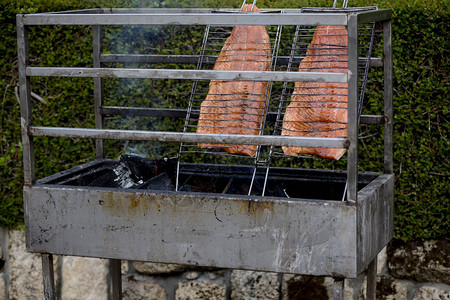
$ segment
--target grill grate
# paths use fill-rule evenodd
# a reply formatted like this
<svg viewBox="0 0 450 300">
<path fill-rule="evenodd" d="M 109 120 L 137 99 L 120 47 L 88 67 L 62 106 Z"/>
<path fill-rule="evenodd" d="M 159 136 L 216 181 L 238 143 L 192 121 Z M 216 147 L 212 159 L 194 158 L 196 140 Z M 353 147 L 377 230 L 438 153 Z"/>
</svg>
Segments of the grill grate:
<svg viewBox="0 0 450 300">
<path fill-rule="evenodd" d="M 329 63 L 335 63 L 334 69 L 338 72 L 342 72 L 346 71 L 347 65 L 347 48 L 341 45 L 331 44 L 326 44 L 326 51 L 315 53 L 316 63 L 305 68 L 301 63 L 307 56 L 308 49 L 317 51 L 318 47 L 312 43 L 314 36 L 319 36 L 325 34 L 321 32 L 317 33 L 317 27 L 303 26 L 296 26 L 291 49 L 286 69 L 288 71 L 298 70 L 301 71 L 329 71 Z M 301 100 L 291 100 L 295 89 L 294 83 L 284 82 L 279 102 L 278 110 L 273 132 L 274 135 L 280 135 L 286 123 L 283 119 L 286 109 L 290 103 L 297 101 L 296 107 L 306 109 L 311 108 L 320 109 L 324 101 L 303 101 L 304 97 L 310 98 L 327 96 L 335 93 L 340 96 L 333 97 L 332 101 L 328 102 L 329 106 L 339 110 L 347 110 L 347 84 L 318 84 L 317 87 L 302 87 L 294 92 L 302 98 Z M 358 104 L 358 124 L 361 115 L 367 80 L 375 33 L 375 23 L 362 24 L 358 29 L 359 41 L 358 48 L 359 52 L 358 89 L 359 93 Z M 265 182 L 267 181 L 270 163 L 273 157 L 281 158 L 286 157 L 294 157 L 304 159 L 314 159 L 317 157 L 306 155 L 293 155 L 287 154 L 279 147 L 271 146 L 267 160 L 267 169 Z M 326 35 L 328 37 L 343 37 L 342 30 L 331 29 Z M 333 128 L 329 130 L 332 131 L 346 130 L 346 123 L 340 123 L 343 127 Z M 327 60 L 330 53 L 337 58 L 332 61 Z M 308 12 L 313 12 L 314 10 L 308 8 Z M 344 191 L 344 197 L 346 192 L 346 187 Z M 264 196 L 265 188 L 262 192 Z M 348 11 L 352 9 L 345 9 Z"/>
<path fill-rule="evenodd" d="M 259 107 L 251 108 L 238 112 L 227 109 L 241 100 L 242 95 L 235 95 L 228 93 L 212 93 L 210 86 L 212 81 L 206 80 L 194 80 L 192 86 L 187 114 L 183 132 L 196 132 L 200 127 L 204 130 L 205 125 L 199 125 L 199 121 L 201 106 L 207 96 L 215 98 L 214 102 L 214 110 L 218 111 L 222 110 L 227 112 L 216 112 L 205 114 L 207 120 L 219 118 L 226 124 L 233 122 L 233 118 L 245 119 L 249 117 L 250 121 L 245 121 L 249 128 L 242 126 L 238 129 L 244 134 L 255 134 L 250 131 L 256 131 L 259 135 L 263 134 L 266 116 L 271 97 L 272 83 L 265 84 L 264 93 L 260 94 L 248 93 L 245 97 Z M 179 187 L 180 168 L 179 163 L 187 162 L 194 156 L 201 157 L 201 162 L 216 162 L 219 156 L 223 161 L 249 165 L 253 165 L 254 169 L 248 193 L 250 196 L 256 173 L 256 169 L 263 164 L 260 159 L 261 146 L 243 148 L 247 152 L 254 151 L 254 155 L 245 156 L 216 149 L 217 145 L 189 143 L 181 143 L 179 149 L 176 185 L 176 191 Z M 225 46 L 239 46 L 239 43 L 231 43 L 227 42 L 234 27 L 214 26 L 207 25 L 201 48 L 197 69 L 210 69 L 211 65 L 203 63 L 205 57 L 218 57 L 221 53 L 226 55 L 228 63 L 241 63 L 243 58 L 247 56 L 245 50 L 235 54 L 229 54 Z M 270 43 L 265 43 L 256 45 L 242 45 L 251 49 L 248 56 L 252 56 L 252 63 L 269 63 L 269 70 L 275 70 L 279 49 L 282 26 L 271 26 L 268 31 Z M 270 56 L 265 54 L 252 54 L 255 47 L 262 52 L 270 52 Z M 233 145 L 220 145 L 220 149 L 225 149 Z M 220 130 L 223 126 L 213 127 Z"/>
<path fill-rule="evenodd" d="M 328 38 L 341 37 L 347 37 L 340 28 L 323 31 L 318 31 L 318 27 L 308 26 L 296 26 L 288 59 L 287 66 L 278 63 L 282 26 L 270 26 L 268 31 L 270 38 L 270 45 L 261 49 L 271 50 L 271 57 L 260 55 L 253 61 L 258 62 L 270 61 L 270 70 L 330 72 L 330 63 L 334 63 L 331 72 L 347 72 L 347 46 L 332 43 L 324 45 L 327 50 L 323 50 L 323 44 L 319 45 L 312 44 L 314 36 L 319 37 L 324 35 Z M 272 92 L 272 85 L 270 81 L 264 95 L 248 94 L 249 98 L 259 98 L 251 102 L 263 102 L 262 108 L 245 112 L 247 117 L 258 119 L 247 123 L 259 122 L 258 135 L 269 132 L 275 135 L 280 135 L 284 126 L 290 121 L 283 120 L 288 104 L 297 102 L 295 107 L 320 109 L 324 101 L 305 100 L 292 100 L 293 92 L 301 97 L 318 97 L 336 94 L 330 103 L 332 107 L 343 111 L 347 111 L 347 84 L 319 84 L 296 89 L 293 82 L 284 82 L 279 96 Z M 179 164 L 185 162 L 190 162 L 194 159 L 203 163 L 216 163 L 253 165 L 254 170 L 250 185 L 253 186 L 257 168 L 262 167 L 266 169 L 262 193 L 264 197 L 272 157 L 282 158 L 295 157 L 303 159 L 313 159 L 317 157 L 302 154 L 294 155 L 287 153 L 279 147 L 272 146 L 266 151 L 261 151 L 261 146 L 256 146 L 254 155 L 245 156 L 224 151 L 234 145 L 220 145 L 189 143 L 180 143 L 176 180 L 176 191 L 179 186 L 180 169 Z M 210 88 L 211 80 L 194 80 L 192 85 L 183 132 L 195 132 L 206 125 L 199 125 L 200 112 L 202 104 L 208 96 L 215 96 L 214 108 L 219 109 L 231 106 L 242 99 L 228 93 L 212 94 Z M 230 50 L 223 49 L 234 27 L 207 25 L 205 31 L 197 66 L 198 70 L 212 69 L 212 65 L 204 62 L 213 60 L 220 56 L 225 54 Z M 359 32 L 359 59 L 358 82 L 359 86 L 358 121 L 361 114 L 375 32 L 375 23 L 360 25 Z M 220 124 L 226 124 L 236 113 L 215 113 L 208 114 L 207 120 L 221 118 L 225 122 Z M 278 103 L 273 110 L 272 114 L 276 114 L 275 122 L 266 128 L 265 123 L 271 102 Z M 338 126 L 327 131 L 344 132 L 341 136 L 346 136 L 346 122 L 337 122 Z M 300 63 L 314 51 L 315 63 L 307 66 Z M 238 53 L 235 60 L 230 58 L 234 55 L 227 55 L 229 62 L 239 61 L 244 54 Z M 351 12 L 352 8 L 335 9 L 336 12 Z M 316 10 L 305 8 L 304 12 L 323 12 L 323 9 Z M 227 125 L 218 125 L 214 127 L 219 130 Z M 245 132 L 245 125 L 241 134 L 256 134 Z M 252 194 L 252 187 L 247 194 Z M 250 146 L 246 151 L 253 150 Z M 300 132 L 293 135 L 301 135 Z"/>
</svg>

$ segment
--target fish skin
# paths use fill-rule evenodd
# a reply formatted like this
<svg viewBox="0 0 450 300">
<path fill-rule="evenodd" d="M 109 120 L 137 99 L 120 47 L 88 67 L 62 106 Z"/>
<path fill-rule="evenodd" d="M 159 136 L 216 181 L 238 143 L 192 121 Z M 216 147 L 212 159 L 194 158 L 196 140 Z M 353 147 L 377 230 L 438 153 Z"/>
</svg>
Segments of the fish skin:
<svg viewBox="0 0 450 300">
<path fill-rule="evenodd" d="M 265 113 L 267 97 L 268 82 L 254 81 L 225 81 L 211 80 L 209 87 L 209 92 L 201 106 L 197 129 L 197 133 L 258 135 Z M 269 35 L 265 26 L 245 25 L 235 26 L 223 46 L 213 69 L 222 70 L 269 71 L 271 59 L 271 48 Z M 200 148 L 220 148 L 231 154 L 237 154 L 251 156 L 256 154 L 257 145 L 243 145 L 211 144 L 199 143 Z M 247 4 L 243 6 L 242 12 L 250 12 L 251 4 Z M 253 12 L 259 12 L 258 8 L 254 5 Z"/>
<path fill-rule="evenodd" d="M 299 82 L 296 81 L 290 103 L 287 107 L 283 118 L 282 135 L 291 136 L 320 137 L 347 137 L 347 123 L 348 83 Z M 307 50 L 306 57 L 300 62 L 299 71 L 306 72 L 332 72 L 347 73 L 348 69 L 347 61 L 348 53 L 348 44 L 347 31 L 343 25 L 321 25 L 316 28 L 313 38 Z M 328 159 L 338 160 L 346 153 L 346 148 L 322 148 L 300 147 L 284 147 L 283 151 L 286 155 L 309 154 Z"/>
</svg>

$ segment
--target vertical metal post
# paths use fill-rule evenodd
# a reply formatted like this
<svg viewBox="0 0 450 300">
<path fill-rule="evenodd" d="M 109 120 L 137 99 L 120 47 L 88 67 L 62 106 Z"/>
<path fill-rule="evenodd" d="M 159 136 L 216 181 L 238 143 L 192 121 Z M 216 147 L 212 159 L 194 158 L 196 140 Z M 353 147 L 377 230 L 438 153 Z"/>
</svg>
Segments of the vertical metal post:
<svg viewBox="0 0 450 300">
<path fill-rule="evenodd" d="M 104 129 L 104 120 L 103 115 L 101 110 L 103 106 L 103 78 L 98 77 L 94 79 L 94 103 L 95 125 L 96 129 Z M 102 44 L 102 25 L 93 25 L 93 68 L 101 68 L 101 55 L 103 51 Z M 104 148 L 104 139 L 96 139 L 96 159 L 104 158 L 105 153 Z"/>
<path fill-rule="evenodd" d="M 28 133 L 28 128 L 32 123 L 31 91 L 30 78 L 26 74 L 26 69 L 29 64 L 29 53 L 28 30 L 23 23 L 23 15 L 17 15 L 16 19 L 17 25 L 18 60 L 19 82 L 19 93 L 21 113 L 21 123 L 22 139 L 23 153 L 24 175 L 24 185 L 31 185 L 35 179 L 35 161 L 32 137 Z"/>
<path fill-rule="evenodd" d="M 54 300 L 56 295 L 55 291 L 54 282 L 53 258 L 53 254 L 41 254 L 42 262 L 43 283 L 44 287 L 44 299 L 47 300 Z"/>
<path fill-rule="evenodd" d="M 376 283 L 377 263 L 377 255 L 370 264 L 369 264 L 367 272 L 367 290 L 366 299 L 369 300 L 376 300 Z"/>
<path fill-rule="evenodd" d="M 334 278 L 333 289 L 333 300 L 343 300 L 344 298 L 344 278 Z"/>
<path fill-rule="evenodd" d="M 384 62 L 384 109 L 385 118 L 384 139 L 384 173 L 393 174 L 393 75 L 392 30 L 392 21 L 390 20 L 383 23 L 383 34 L 384 56 L 383 58 Z"/>
<path fill-rule="evenodd" d="M 109 266 L 112 285 L 112 299 L 115 300 L 121 300 L 122 298 L 122 288 L 121 267 L 121 260 L 117 259 L 110 259 L 109 261 L 110 265 Z"/>
<path fill-rule="evenodd" d="M 351 203 L 357 203 L 358 167 L 358 23 L 357 14 L 349 14 L 348 19 L 348 74 L 349 78 L 348 85 L 348 139 L 350 143 L 348 150 L 348 157 L 347 168 L 348 172 L 347 177 L 347 183 L 348 187 L 347 192 L 347 201 Z"/>
</svg>

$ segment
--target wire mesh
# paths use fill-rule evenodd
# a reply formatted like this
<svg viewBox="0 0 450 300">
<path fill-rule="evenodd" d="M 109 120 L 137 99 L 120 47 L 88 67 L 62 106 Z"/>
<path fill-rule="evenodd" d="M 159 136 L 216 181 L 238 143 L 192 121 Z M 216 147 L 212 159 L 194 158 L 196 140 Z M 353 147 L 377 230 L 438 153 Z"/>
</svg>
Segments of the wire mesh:
<svg viewBox="0 0 450 300">
<path fill-rule="evenodd" d="M 258 135 L 263 134 L 324 137 L 347 137 L 347 104 L 348 84 L 344 83 L 283 82 L 280 91 L 272 92 L 273 83 L 255 82 L 232 82 L 209 80 L 195 80 L 192 86 L 184 132 L 225 133 Z M 282 26 L 267 27 L 269 39 L 259 44 L 249 46 L 230 37 L 237 26 L 207 26 L 200 53 L 197 69 L 210 69 L 214 66 L 203 62 L 217 60 L 214 69 L 221 68 L 220 64 L 240 65 L 241 70 L 254 69 L 256 64 L 267 64 L 267 70 L 277 70 L 311 72 L 332 72 L 347 73 L 348 48 L 347 43 L 348 34 L 345 26 L 331 25 L 321 26 L 296 26 L 289 51 L 287 65 L 280 66 L 277 61 L 280 49 Z M 302 159 L 318 159 L 325 158 L 346 160 L 344 149 L 285 147 L 269 147 L 238 145 L 182 143 L 179 150 L 178 165 L 183 162 L 192 162 L 254 165 L 252 184 L 258 167 L 265 167 L 265 177 L 263 195 L 269 174 L 269 168 L 273 160 L 294 157 Z M 375 24 L 361 24 L 358 33 L 359 68 L 358 73 L 359 94 L 358 109 L 358 120 L 361 114 L 374 38 Z M 239 84 L 243 85 L 247 93 L 234 92 Z M 273 122 L 266 124 L 266 117 L 268 113 L 275 117 Z M 258 86 L 258 93 L 245 85 Z M 342 8 L 339 12 L 353 10 Z M 179 175 L 179 166 L 177 172 L 177 180 Z M 299 112 L 304 115 L 299 118 Z M 308 8 L 308 12 L 315 11 Z"/>
<path fill-rule="evenodd" d="M 347 137 L 347 99 L 348 87 L 347 83 L 292 83 L 284 82 L 282 91 L 280 95 L 278 109 L 273 131 L 274 135 L 312 136 L 329 137 Z M 348 57 L 347 34 L 345 26 L 296 26 L 286 71 L 319 72 L 347 72 L 347 61 Z M 374 39 L 375 31 L 375 23 L 362 24 L 358 29 L 358 51 L 359 55 L 358 72 L 358 123 L 361 115 Z M 346 149 L 339 149 L 288 147 L 272 147 L 268 150 L 266 177 L 266 182 L 269 175 L 269 168 L 273 160 L 285 157 L 294 157 L 302 159 L 314 159 L 320 158 L 341 159 Z M 346 160 L 345 155 L 341 160 Z"/>
<path fill-rule="evenodd" d="M 186 120 L 183 132 L 217 133 L 261 135 L 265 127 L 265 119 L 270 101 L 272 83 L 259 81 L 237 81 L 197 80 L 193 82 Z M 203 63 L 205 57 L 217 59 L 213 69 L 252 70 L 269 71 L 274 69 L 277 58 L 282 26 L 237 26 L 233 27 L 225 26 L 207 26 L 202 45 L 197 69 L 211 69 L 212 65 Z M 181 143 L 179 154 L 179 163 L 187 161 L 198 160 L 203 163 L 236 164 L 255 165 L 255 170 L 252 178 L 253 182 L 259 162 L 260 146 L 252 145 L 237 145 L 219 144 Z M 179 165 L 176 176 L 179 177 Z"/>
</svg>

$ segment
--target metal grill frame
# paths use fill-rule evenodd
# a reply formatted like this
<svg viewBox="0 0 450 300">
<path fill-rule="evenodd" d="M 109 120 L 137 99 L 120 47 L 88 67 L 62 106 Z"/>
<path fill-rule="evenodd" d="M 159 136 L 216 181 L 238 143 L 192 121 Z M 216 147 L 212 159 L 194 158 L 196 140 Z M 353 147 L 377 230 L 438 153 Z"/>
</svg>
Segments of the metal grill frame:
<svg viewBox="0 0 450 300">
<path fill-rule="evenodd" d="M 368 267 L 371 274 L 369 292 L 374 293 L 374 275 L 376 256 L 393 236 L 393 174 L 392 47 L 391 10 L 363 10 L 348 13 L 342 9 L 338 12 L 306 13 L 298 9 L 263 10 L 262 14 L 239 14 L 238 10 L 212 13 L 210 9 L 97 9 L 67 12 L 17 15 L 17 24 L 21 118 L 24 165 L 24 196 L 27 250 L 43 254 L 45 298 L 51 299 L 53 291 L 52 254 L 72 255 L 110 258 L 114 279 L 119 282 L 118 260 L 123 259 L 247 269 L 300 274 L 333 276 L 336 280 L 334 288 L 336 295 L 342 295 L 343 277 L 354 278 Z M 266 197 L 141 192 L 130 190 L 113 190 L 105 188 L 63 187 L 36 183 L 34 161 L 33 138 L 41 136 L 83 138 L 96 138 L 97 159 L 104 157 L 104 139 L 188 142 L 348 148 L 347 176 L 348 188 L 346 201 L 315 201 L 307 199 L 293 199 L 283 200 Z M 103 118 L 107 113 L 146 115 L 162 115 L 170 113 L 164 110 L 120 108 L 103 106 L 102 93 L 102 77 L 138 78 L 242 80 L 252 80 L 256 75 L 260 81 L 291 81 L 348 82 L 348 138 L 314 138 L 274 136 L 219 135 L 173 132 L 152 132 L 103 129 Z M 149 25 L 153 24 L 204 25 L 346 25 L 348 30 L 348 73 L 272 72 L 101 68 L 103 62 L 188 61 L 196 58 L 190 56 L 168 57 L 133 55 L 103 55 L 101 43 L 102 25 Z M 361 116 L 361 123 L 384 123 L 384 171 L 366 187 L 358 192 L 358 24 L 379 22 L 383 24 L 384 55 L 381 59 L 384 71 L 384 116 Z M 32 126 L 30 76 L 94 77 L 95 129 Z M 94 68 L 30 67 L 28 51 L 28 27 L 43 25 L 93 25 Z M 171 216 L 174 222 L 167 222 L 167 215 Z M 155 231 L 154 226 L 163 230 Z"/>
</svg>

